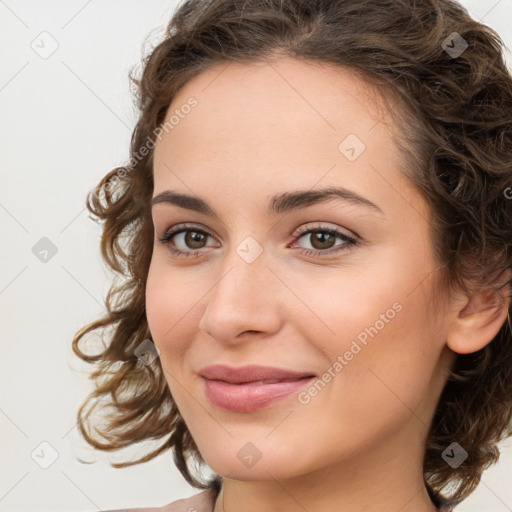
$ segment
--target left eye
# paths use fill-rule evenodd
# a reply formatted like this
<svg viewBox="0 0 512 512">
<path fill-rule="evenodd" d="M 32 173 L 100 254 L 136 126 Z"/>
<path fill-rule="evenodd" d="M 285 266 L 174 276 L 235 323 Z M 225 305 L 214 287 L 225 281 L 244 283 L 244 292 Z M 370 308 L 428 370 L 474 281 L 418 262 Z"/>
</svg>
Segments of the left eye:
<svg viewBox="0 0 512 512">
<path fill-rule="evenodd" d="M 329 253 L 348 249 L 357 243 L 356 239 L 334 228 L 325 226 L 323 227 L 313 228 L 303 232 L 297 237 L 297 241 L 304 237 L 313 247 L 313 249 L 305 249 L 304 253 L 308 255 L 310 254 Z M 341 239 L 343 243 L 335 246 L 336 239 Z M 338 247 L 335 249 L 331 249 L 334 247 Z"/>
<path fill-rule="evenodd" d="M 300 252 L 308 256 L 311 255 L 322 255 L 334 253 L 341 251 L 350 249 L 357 245 L 357 238 L 340 231 L 335 228 L 327 226 L 319 226 L 317 227 L 303 230 L 296 235 L 296 241 L 309 235 L 310 244 L 313 246 L 313 249 L 301 249 Z M 341 239 L 342 243 L 333 247 L 336 239 Z"/>
<path fill-rule="evenodd" d="M 318 227 L 307 229 L 302 229 L 299 233 L 295 234 L 294 242 L 303 238 L 309 235 L 313 249 L 300 248 L 299 253 L 307 255 L 322 255 L 329 254 L 353 248 L 358 242 L 356 238 L 329 226 L 318 226 Z M 169 251 L 176 256 L 199 256 L 205 252 L 203 244 L 208 237 L 213 237 L 207 232 L 198 228 L 181 226 L 167 231 L 158 241 L 168 247 Z M 176 240 L 179 240 L 178 235 L 182 235 L 181 242 L 185 245 L 185 249 L 176 248 Z M 336 238 L 341 239 L 343 243 L 339 244 L 336 248 L 332 248 Z"/>
</svg>

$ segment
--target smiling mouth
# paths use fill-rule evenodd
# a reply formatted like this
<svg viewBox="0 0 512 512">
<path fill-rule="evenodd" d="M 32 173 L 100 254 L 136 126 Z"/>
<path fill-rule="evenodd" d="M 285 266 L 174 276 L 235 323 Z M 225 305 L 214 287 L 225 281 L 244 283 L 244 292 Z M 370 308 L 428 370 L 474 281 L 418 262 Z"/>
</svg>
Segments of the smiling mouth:
<svg viewBox="0 0 512 512">
<path fill-rule="evenodd" d="M 295 382 L 300 380 L 307 379 L 314 377 L 313 375 L 309 376 L 301 377 L 297 378 L 277 379 L 269 379 L 250 381 L 236 382 L 232 382 L 220 379 L 206 379 L 221 382 L 232 385 L 261 385 L 281 383 L 291 382 Z"/>
<path fill-rule="evenodd" d="M 241 413 L 250 413 L 268 407 L 277 402 L 285 399 L 298 392 L 304 387 L 312 382 L 315 376 L 307 376 L 303 377 L 282 379 L 269 379 L 263 380 L 233 383 L 222 380 L 202 378 L 204 385 L 204 391 L 209 401 L 216 407 L 225 411 Z"/>
</svg>

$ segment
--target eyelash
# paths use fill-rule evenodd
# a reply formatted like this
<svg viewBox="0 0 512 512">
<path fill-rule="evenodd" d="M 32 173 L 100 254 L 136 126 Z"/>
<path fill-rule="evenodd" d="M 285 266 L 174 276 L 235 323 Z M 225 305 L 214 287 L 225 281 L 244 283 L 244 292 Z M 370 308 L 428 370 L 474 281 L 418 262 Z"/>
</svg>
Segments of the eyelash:
<svg viewBox="0 0 512 512">
<path fill-rule="evenodd" d="M 299 249 L 299 252 L 307 256 L 322 256 L 345 251 L 351 250 L 354 246 L 359 245 L 357 239 L 346 234 L 335 228 L 327 226 L 320 226 L 313 228 L 299 228 L 298 232 L 295 236 L 294 242 L 299 239 L 308 234 L 315 233 L 328 233 L 342 239 L 345 243 L 336 248 L 323 251 L 314 249 Z M 165 232 L 163 236 L 158 238 L 159 242 L 168 248 L 171 253 L 179 257 L 200 257 L 205 251 L 201 249 L 197 250 L 185 250 L 176 249 L 170 246 L 171 239 L 178 234 L 185 232 L 192 232 L 201 234 L 212 237 L 209 232 L 193 226 L 180 225 Z"/>
</svg>

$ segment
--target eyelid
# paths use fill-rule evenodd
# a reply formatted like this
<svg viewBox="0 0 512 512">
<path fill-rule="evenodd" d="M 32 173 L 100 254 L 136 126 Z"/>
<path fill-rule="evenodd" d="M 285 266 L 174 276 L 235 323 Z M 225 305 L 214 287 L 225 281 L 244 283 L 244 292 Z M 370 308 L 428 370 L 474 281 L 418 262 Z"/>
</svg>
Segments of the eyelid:
<svg viewBox="0 0 512 512">
<path fill-rule="evenodd" d="M 295 239 L 306 233 L 315 230 L 335 230 L 350 239 L 361 240 L 361 238 L 358 233 L 346 229 L 336 225 L 329 225 L 329 223 L 320 221 L 315 221 L 317 225 L 311 226 L 311 223 L 307 223 L 300 226 L 290 235 Z M 187 230 L 197 230 L 198 232 L 202 232 L 213 238 L 215 238 L 208 229 L 203 227 L 199 224 L 193 223 L 179 223 L 164 230 L 162 237 L 170 234 L 175 235 Z"/>
<path fill-rule="evenodd" d="M 326 250 L 316 249 L 297 248 L 296 251 L 300 254 L 307 256 L 313 256 L 319 258 L 326 258 L 330 256 L 336 256 L 340 253 L 349 251 L 360 244 L 359 236 L 344 232 L 344 228 L 331 226 L 318 220 L 316 225 L 301 225 L 292 235 L 294 238 L 291 244 L 297 243 L 302 238 L 308 234 L 319 232 L 329 233 L 336 238 L 341 239 L 344 243 Z M 163 235 L 158 237 L 158 241 L 168 249 L 176 258 L 189 257 L 200 257 L 205 253 L 209 253 L 208 248 L 190 249 L 177 249 L 170 246 L 175 236 L 185 232 L 193 232 L 200 233 L 208 237 L 215 238 L 208 230 L 195 224 L 187 223 L 181 223 L 170 227 L 165 231 Z M 288 244 L 287 249 L 292 245 Z"/>
<path fill-rule="evenodd" d="M 362 238 L 354 231 L 341 227 L 337 225 L 330 225 L 331 223 L 319 221 L 315 221 L 317 225 L 311 227 L 311 223 L 307 223 L 297 228 L 291 236 L 297 237 L 303 234 L 316 229 L 320 230 L 331 229 L 335 230 L 346 236 L 348 238 L 359 240 Z"/>
<path fill-rule="evenodd" d="M 191 231 L 198 232 L 206 235 L 212 238 L 216 237 L 210 233 L 210 231 L 204 228 L 197 224 L 183 223 L 179 223 L 168 228 L 164 230 L 163 234 L 157 238 L 158 240 L 165 245 L 170 242 L 163 242 L 164 239 L 173 237 L 184 232 Z"/>
</svg>

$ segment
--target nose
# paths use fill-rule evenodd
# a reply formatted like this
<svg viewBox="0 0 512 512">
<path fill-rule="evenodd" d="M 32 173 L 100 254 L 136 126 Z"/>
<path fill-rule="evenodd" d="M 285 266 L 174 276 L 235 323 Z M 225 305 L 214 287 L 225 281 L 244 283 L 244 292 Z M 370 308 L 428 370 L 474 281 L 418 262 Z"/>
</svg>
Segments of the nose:
<svg viewBox="0 0 512 512">
<path fill-rule="evenodd" d="M 283 284 L 267 266 L 262 255 L 253 262 L 248 263 L 235 254 L 229 265 L 223 266 L 216 283 L 206 297 L 206 305 L 199 324 L 200 330 L 210 335 L 219 342 L 227 344 L 237 344 L 249 334 L 252 340 L 256 336 L 265 337 L 270 336 L 279 330 L 282 322 L 283 304 L 286 296 Z"/>
</svg>

